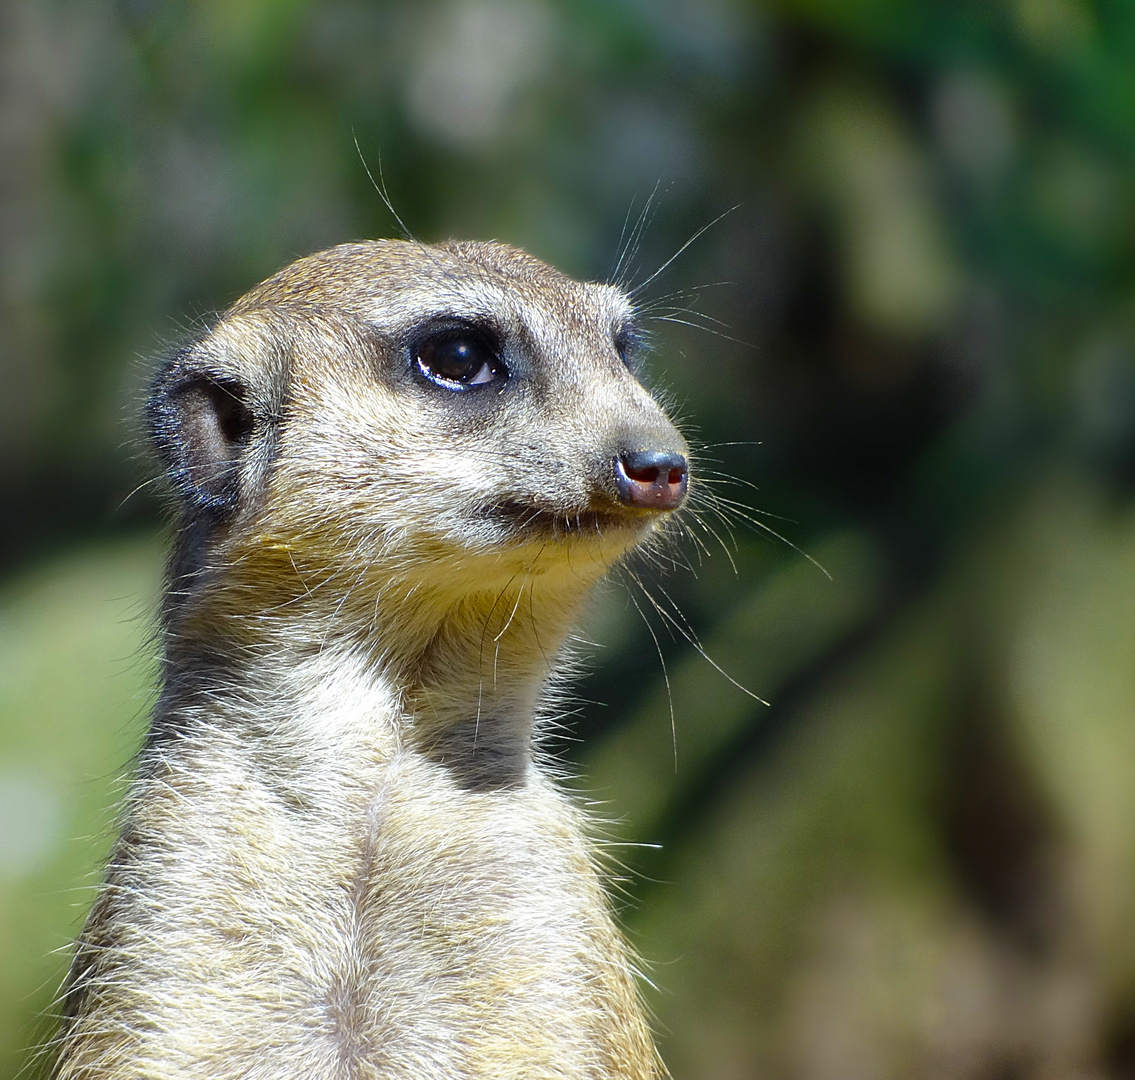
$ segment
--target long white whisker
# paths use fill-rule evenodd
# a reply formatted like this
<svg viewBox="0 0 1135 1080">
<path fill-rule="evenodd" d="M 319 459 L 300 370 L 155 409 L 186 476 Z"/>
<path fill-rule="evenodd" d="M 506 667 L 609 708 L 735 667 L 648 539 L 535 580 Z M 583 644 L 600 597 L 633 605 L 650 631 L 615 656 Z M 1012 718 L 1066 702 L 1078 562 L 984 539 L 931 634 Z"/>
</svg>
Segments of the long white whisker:
<svg viewBox="0 0 1135 1080">
<path fill-rule="evenodd" d="M 671 686 L 663 653 L 655 631 L 632 592 L 629 594 L 632 602 L 642 618 L 655 645 L 663 675 L 664 681 L 666 687 L 672 737 L 672 741 L 675 775 L 678 768 L 678 754 L 676 736 L 676 724 Z M 631 578 L 649 599 L 649 594 L 637 577 L 632 573 Z"/>
<path fill-rule="evenodd" d="M 754 700 L 766 706 L 770 703 L 743 685 L 730 675 L 710 657 L 691 630 L 687 630 L 677 618 L 664 608 L 646 588 L 639 582 L 640 587 L 644 594 L 661 617 L 683 636 L 701 657 L 730 683 Z"/>
<path fill-rule="evenodd" d="M 629 295 L 635 296 L 673 264 L 690 246 L 706 232 L 724 218 L 738 209 L 741 204 L 736 204 L 699 229 L 672 255 L 652 274 L 642 282 L 628 290 Z"/>
</svg>

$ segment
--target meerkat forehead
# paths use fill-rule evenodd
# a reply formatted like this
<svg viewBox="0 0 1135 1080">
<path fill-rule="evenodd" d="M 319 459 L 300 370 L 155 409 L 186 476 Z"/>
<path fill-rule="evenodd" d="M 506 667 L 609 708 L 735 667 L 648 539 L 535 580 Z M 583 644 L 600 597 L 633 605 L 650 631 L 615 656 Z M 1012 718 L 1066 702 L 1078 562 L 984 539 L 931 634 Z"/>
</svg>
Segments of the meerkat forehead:
<svg viewBox="0 0 1135 1080">
<path fill-rule="evenodd" d="M 454 242 L 433 246 L 404 241 L 379 240 L 341 245 L 297 261 L 255 288 L 231 309 L 230 316 L 250 315 L 261 307 L 310 306 L 346 313 L 386 332 L 398 334 L 428 318 L 442 315 L 474 321 L 487 320 L 522 325 L 539 345 L 550 346 L 567 330 L 602 330 L 630 323 L 635 309 L 627 294 L 609 284 L 578 282 L 531 255 L 507 245 L 491 242 Z"/>
</svg>

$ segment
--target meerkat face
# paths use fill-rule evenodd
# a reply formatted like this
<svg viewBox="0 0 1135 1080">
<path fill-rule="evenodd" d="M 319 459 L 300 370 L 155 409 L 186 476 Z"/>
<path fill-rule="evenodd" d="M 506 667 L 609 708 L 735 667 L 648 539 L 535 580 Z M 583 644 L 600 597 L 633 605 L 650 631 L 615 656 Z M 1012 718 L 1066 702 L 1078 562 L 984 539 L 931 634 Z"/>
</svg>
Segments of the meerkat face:
<svg viewBox="0 0 1135 1080">
<path fill-rule="evenodd" d="M 435 248 L 393 241 L 343 246 L 299 261 L 259 286 L 234 306 L 203 341 L 176 357 L 160 375 L 149 407 L 155 437 L 181 495 L 187 518 L 245 558 L 259 545 L 287 547 L 290 557 L 445 572 L 514 573 L 520 565 L 538 572 L 574 558 L 577 572 L 600 571 L 681 505 L 688 485 L 687 445 L 635 375 L 641 339 L 630 300 L 615 287 L 575 282 L 522 252 L 501 245 L 453 243 Z"/>
</svg>

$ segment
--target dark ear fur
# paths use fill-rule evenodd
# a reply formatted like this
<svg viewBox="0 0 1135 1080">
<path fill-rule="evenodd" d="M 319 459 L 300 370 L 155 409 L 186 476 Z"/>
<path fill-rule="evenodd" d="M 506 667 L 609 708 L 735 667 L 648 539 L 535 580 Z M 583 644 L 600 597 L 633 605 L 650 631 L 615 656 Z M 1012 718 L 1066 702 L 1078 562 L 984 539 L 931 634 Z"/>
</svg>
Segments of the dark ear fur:
<svg viewBox="0 0 1135 1080">
<path fill-rule="evenodd" d="M 239 500 L 241 463 L 253 431 L 253 415 L 249 406 L 247 388 L 237 378 L 187 364 L 188 352 L 182 352 L 161 369 L 146 405 L 151 436 L 190 517 L 202 511 L 220 515 L 235 508 Z"/>
</svg>

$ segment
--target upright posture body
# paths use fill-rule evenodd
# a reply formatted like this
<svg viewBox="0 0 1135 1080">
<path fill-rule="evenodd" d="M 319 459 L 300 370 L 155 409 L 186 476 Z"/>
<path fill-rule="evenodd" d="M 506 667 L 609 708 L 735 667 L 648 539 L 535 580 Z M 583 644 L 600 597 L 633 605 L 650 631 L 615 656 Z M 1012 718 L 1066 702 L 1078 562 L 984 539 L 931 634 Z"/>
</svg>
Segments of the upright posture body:
<svg viewBox="0 0 1135 1080">
<path fill-rule="evenodd" d="M 636 342 L 631 304 L 615 287 L 576 283 L 522 252 L 493 244 L 376 242 L 343 246 L 299 261 L 252 291 L 159 372 L 148 408 L 154 439 L 178 494 L 178 530 L 163 611 L 163 685 L 104 886 L 82 935 L 69 979 L 55 1075 L 61 1078 L 344 1078 L 648 1078 L 661 1072 L 638 999 L 631 961 L 612 921 L 580 813 L 542 768 L 534 739 L 565 637 L 589 589 L 613 562 L 655 530 L 686 494 L 686 443 L 627 367 Z"/>
</svg>

